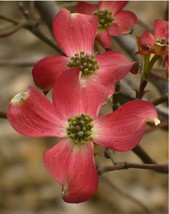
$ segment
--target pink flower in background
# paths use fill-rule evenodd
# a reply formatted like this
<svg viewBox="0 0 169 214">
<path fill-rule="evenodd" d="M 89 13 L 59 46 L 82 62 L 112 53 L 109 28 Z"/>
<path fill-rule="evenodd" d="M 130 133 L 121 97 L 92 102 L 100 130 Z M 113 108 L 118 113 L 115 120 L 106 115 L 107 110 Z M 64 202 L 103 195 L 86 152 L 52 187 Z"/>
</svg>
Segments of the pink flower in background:
<svg viewBox="0 0 169 214">
<path fill-rule="evenodd" d="M 88 82 L 87 88 L 82 88 L 79 81 L 79 69 L 77 68 L 68 72 L 61 74 L 56 82 L 56 86 L 53 90 L 53 104 L 41 93 L 31 87 L 26 91 L 15 96 L 10 103 L 8 113 L 8 119 L 15 130 L 21 134 L 32 137 L 45 136 L 54 136 L 60 138 L 60 142 L 50 149 L 45 152 L 44 157 L 44 164 L 49 172 L 62 187 L 64 201 L 72 203 L 82 202 L 91 198 L 96 193 L 98 185 L 98 176 L 96 167 L 94 161 L 94 144 L 96 144 L 119 151 L 127 151 L 132 149 L 139 143 L 143 136 L 147 120 L 153 121 L 158 124 L 157 113 L 153 105 L 149 102 L 140 100 L 128 102 L 116 111 L 110 114 L 98 118 L 98 112 L 104 100 L 104 90 L 101 85 L 92 86 L 93 82 Z"/>
<path fill-rule="evenodd" d="M 122 35 L 130 33 L 132 31 L 133 27 L 137 22 L 137 18 L 135 14 L 129 11 L 123 10 L 123 9 L 128 2 L 129 1 L 115 1 L 111 0 L 113 1 L 99 1 L 98 9 L 95 5 L 85 2 L 79 2 L 74 10 L 79 13 L 89 14 L 93 14 L 94 15 L 98 18 L 99 22 L 97 36 L 97 38 L 105 48 L 110 48 L 111 44 L 111 36 L 122 36 Z"/>
<path fill-rule="evenodd" d="M 86 82 L 95 82 L 95 84 L 99 84 L 104 85 L 107 89 L 107 95 L 112 95 L 114 91 L 114 84 L 124 77 L 137 64 L 137 62 L 130 62 L 129 59 L 122 54 L 114 51 L 109 51 L 99 54 L 94 53 L 94 43 L 95 37 L 97 30 L 98 24 L 98 20 L 95 16 L 91 15 L 87 15 L 75 13 L 71 14 L 68 10 L 63 8 L 55 17 L 53 21 L 53 32 L 57 43 L 66 56 L 59 55 L 57 56 L 49 56 L 44 58 L 37 63 L 35 65 L 32 72 L 34 81 L 37 86 L 45 91 L 46 91 L 54 87 L 55 83 L 60 75 L 65 72 L 70 72 L 69 69 L 72 68 L 79 67 L 80 69 L 79 79 L 81 83 L 82 87 L 85 87 L 88 83 Z"/>
<path fill-rule="evenodd" d="M 136 53 L 139 54 L 144 54 L 142 55 L 153 54 L 159 56 L 163 59 L 163 67 L 166 68 L 167 76 L 167 77 L 169 76 L 168 71 L 169 73 L 168 61 L 168 57 L 169 31 L 169 22 L 164 20 L 163 20 L 158 19 L 154 21 L 154 34 L 146 30 L 146 32 L 145 30 L 141 36 L 142 37 L 138 37 L 138 41 L 139 51 Z"/>
<path fill-rule="evenodd" d="M 153 54 L 161 56 L 164 59 L 168 52 L 168 47 L 169 39 L 168 35 L 169 27 L 169 22 L 164 20 L 160 20 L 158 19 L 154 21 L 154 34 L 146 30 L 143 33 L 138 39 L 139 44 L 140 48 L 139 54 Z"/>
</svg>

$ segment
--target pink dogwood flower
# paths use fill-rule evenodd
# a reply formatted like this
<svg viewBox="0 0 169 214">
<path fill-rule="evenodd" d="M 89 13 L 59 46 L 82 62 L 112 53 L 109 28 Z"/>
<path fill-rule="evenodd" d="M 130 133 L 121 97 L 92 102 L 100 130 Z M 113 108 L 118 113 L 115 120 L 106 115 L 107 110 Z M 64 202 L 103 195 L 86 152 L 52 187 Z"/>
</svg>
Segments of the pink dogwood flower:
<svg viewBox="0 0 169 214">
<path fill-rule="evenodd" d="M 168 50 L 169 36 L 168 38 L 169 32 L 168 34 L 169 26 L 169 22 L 164 20 L 160 20 L 158 19 L 154 21 L 154 34 L 146 30 L 143 33 L 138 39 L 141 51 L 140 49 L 139 53 L 142 54 L 148 54 L 152 53 L 156 55 L 165 56 Z"/>
<path fill-rule="evenodd" d="M 100 84 L 104 85 L 107 89 L 108 96 L 114 93 L 114 86 L 116 82 L 123 78 L 131 69 L 131 73 L 133 68 L 133 67 L 139 63 L 135 62 L 130 62 L 129 59 L 122 54 L 114 51 L 109 51 L 99 54 L 94 54 L 94 42 L 97 29 L 98 25 L 98 20 L 95 16 L 76 13 L 71 14 L 67 9 L 63 8 L 55 17 L 53 21 L 53 32 L 57 43 L 66 56 L 61 55 L 53 56 L 49 56 L 44 58 L 35 64 L 32 72 L 34 81 L 37 86 L 45 91 L 47 91 L 54 87 L 56 81 L 61 74 L 65 72 L 69 72 L 69 69 L 72 68 L 78 67 L 82 70 L 79 75 L 79 80 L 82 84 L 83 88 L 90 81 L 95 81 L 95 85 Z"/>
<path fill-rule="evenodd" d="M 123 10 L 123 9 L 128 2 L 129 1 L 117 1 L 114 0 L 110 1 L 99 1 L 98 9 L 95 5 L 85 2 L 79 2 L 74 10 L 79 13 L 89 14 L 93 14 L 94 15 L 98 18 L 99 22 L 97 35 L 97 39 L 101 42 L 102 46 L 106 48 L 110 48 L 111 44 L 111 36 L 121 36 L 125 34 L 127 34 L 131 32 L 133 27 L 137 22 L 137 18 L 135 14 L 129 11 Z"/>
<path fill-rule="evenodd" d="M 154 33 L 152 33 L 146 30 L 143 33 L 140 37 L 137 38 L 138 42 L 139 52 L 138 50 L 137 54 L 148 55 L 153 54 L 162 58 L 163 60 L 163 67 L 166 68 L 167 77 L 169 76 L 168 71 L 169 73 L 168 64 L 168 56 L 169 32 L 169 22 L 164 20 L 163 20 L 158 19 L 154 21 Z"/>
<path fill-rule="evenodd" d="M 72 69 L 72 72 L 67 72 L 61 75 L 57 82 L 57 86 L 53 90 L 53 103 L 41 93 L 31 87 L 25 92 L 19 94 L 14 97 L 9 104 L 8 119 L 15 130 L 21 134 L 32 137 L 45 136 L 54 136 L 62 139 L 56 145 L 44 153 L 44 164 L 49 172 L 62 187 L 64 201 L 71 203 L 82 202 L 88 200 L 96 193 L 98 185 L 98 175 L 94 160 L 94 144 L 98 144 L 105 147 L 120 151 L 127 151 L 132 149 L 139 143 L 143 136 L 147 120 L 158 122 L 156 110 L 152 104 L 146 101 L 137 100 L 129 102 L 113 113 L 98 118 L 98 112 L 104 100 L 104 91 L 101 85 L 97 85 L 94 89 L 92 83 L 88 83 L 88 87 L 91 91 L 89 97 L 86 88 L 82 88 L 79 82 L 79 69 Z"/>
</svg>

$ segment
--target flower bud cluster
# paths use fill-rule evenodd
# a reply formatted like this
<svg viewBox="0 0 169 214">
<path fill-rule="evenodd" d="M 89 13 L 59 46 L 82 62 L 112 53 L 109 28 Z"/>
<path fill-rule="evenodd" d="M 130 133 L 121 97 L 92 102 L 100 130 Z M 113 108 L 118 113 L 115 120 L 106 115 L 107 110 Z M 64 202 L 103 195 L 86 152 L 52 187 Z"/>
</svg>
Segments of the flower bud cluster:
<svg viewBox="0 0 169 214">
<path fill-rule="evenodd" d="M 107 10 L 102 11 L 100 10 L 96 11 L 92 14 L 98 17 L 99 21 L 99 29 L 106 29 L 110 27 L 111 26 L 114 19 L 112 15 L 112 12 Z"/>
<path fill-rule="evenodd" d="M 87 76 L 92 74 L 99 68 L 96 60 L 94 56 L 87 53 L 81 52 L 80 53 L 76 53 L 73 57 L 72 56 L 70 62 L 66 65 L 69 67 L 80 67 L 82 74 L 82 76 Z"/>
<path fill-rule="evenodd" d="M 72 139 L 75 144 L 84 144 L 86 142 L 93 139 L 91 137 L 93 125 L 92 121 L 94 120 L 89 116 L 85 114 L 80 114 L 82 115 L 77 115 L 68 119 L 69 125 L 67 128 L 67 135 Z"/>
</svg>

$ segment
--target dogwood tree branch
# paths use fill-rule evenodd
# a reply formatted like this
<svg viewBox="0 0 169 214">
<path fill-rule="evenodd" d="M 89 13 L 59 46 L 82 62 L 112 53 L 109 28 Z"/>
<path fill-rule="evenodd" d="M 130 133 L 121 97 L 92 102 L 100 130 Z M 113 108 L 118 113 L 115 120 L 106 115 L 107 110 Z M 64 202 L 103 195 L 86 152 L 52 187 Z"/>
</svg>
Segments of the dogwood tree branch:
<svg viewBox="0 0 169 214">
<path fill-rule="evenodd" d="M 9 36 L 16 32 L 21 28 L 22 28 L 28 24 L 25 22 L 23 23 L 19 23 L 21 24 L 16 25 L 13 27 L 9 29 L 5 30 L 1 30 L 0 37 L 0 38 Z"/>
<path fill-rule="evenodd" d="M 149 128 L 145 131 L 145 133 L 149 133 L 156 130 L 160 128 L 163 129 L 168 130 L 168 121 L 162 121 L 159 125 L 155 126 L 153 126 Z"/>
<path fill-rule="evenodd" d="M 117 162 L 115 158 L 115 154 L 114 154 L 113 150 L 109 149 L 106 149 L 105 152 L 105 157 L 110 158 L 114 166 L 110 166 L 102 168 L 101 169 L 101 174 L 108 171 L 112 171 L 116 170 L 132 168 L 147 169 L 154 170 L 161 173 L 168 173 L 168 164 L 157 164 L 143 149 L 139 146 L 138 146 L 133 149 L 133 150 L 138 157 L 142 160 L 144 164 L 131 163 L 127 162 Z"/>
<path fill-rule="evenodd" d="M 8 17 L 2 14 L 0 14 L 0 19 L 1 19 L 8 22 L 15 24 L 19 24 L 19 21 L 16 20 L 10 17 Z"/>
<path fill-rule="evenodd" d="M 152 102 L 155 106 L 165 102 L 168 102 L 168 94 L 164 94 L 166 95 L 161 96 L 158 98 L 152 101 Z"/>
<path fill-rule="evenodd" d="M 49 39 L 44 33 L 43 34 L 39 28 L 39 20 L 36 19 L 32 13 L 32 7 L 29 7 L 29 10 L 25 9 L 23 3 L 21 2 L 19 2 L 19 7 L 25 17 L 28 21 L 29 25 L 24 28 L 26 28 L 31 31 L 31 32 L 42 40 L 44 41 L 57 50 L 57 52 L 62 53 L 61 51 L 53 40 Z M 43 16 L 47 17 L 48 15 L 49 14 L 43 13 Z M 49 12 L 50 13 L 51 13 L 50 9 Z"/>
<path fill-rule="evenodd" d="M 151 164 L 155 164 L 156 163 L 145 151 L 141 146 L 137 145 L 132 151 L 143 161 L 143 163 L 147 164 L 150 163 Z"/>
<path fill-rule="evenodd" d="M 107 172 L 118 170 L 133 168 L 137 169 L 141 169 L 154 170 L 160 173 L 164 173 L 166 174 L 168 173 L 168 169 L 169 165 L 167 163 L 163 164 L 142 164 L 126 162 L 118 162 L 114 163 L 114 166 L 107 166 L 100 168 L 98 168 L 98 174 L 101 175 Z"/>
<path fill-rule="evenodd" d="M 35 24 L 35 19 L 34 22 L 30 21 L 29 23 L 28 21 L 26 25 L 25 23 L 22 27 L 28 30 L 34 34 L 34 35 L 46 43 L 50 46 L 54 48 L 58 53 L 62 53 L 61 51 L 58 47 L 55 42 L 42 33 L 40 29 L 38 28 L 39 20 L 38 21 L 37 19 Z M 18 21 L 12 18 L 5 16 L 1 14 L 0 15 L 0 19 L 5 20 L 3 21 L 7 21 L 17 26 L 21 24 L 20 21 Z"/>
<path fill-rule="evenodd" d="M 52 29 L 52 23 L 53 19 L 56 14 L 60 9 L 57 4 L 57 2 L 49 1 L 50 2 L 46 1 L 35 1 L 35 6 L 40 15 L 42 19 L 46 24 L 51 31 Z"/>
</svg>

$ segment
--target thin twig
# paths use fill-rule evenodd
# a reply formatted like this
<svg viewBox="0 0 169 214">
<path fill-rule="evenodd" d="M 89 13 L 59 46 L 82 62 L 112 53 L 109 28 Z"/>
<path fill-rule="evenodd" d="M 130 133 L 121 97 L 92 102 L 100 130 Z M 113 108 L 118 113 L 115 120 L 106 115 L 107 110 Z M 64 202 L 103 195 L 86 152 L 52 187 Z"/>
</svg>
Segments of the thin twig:
<svg viewBox="0 0 169 214">
<path fill-rule="evenodd" d="M 23 5 L 23 2 L 18 2 L 19 8 L 24 15 L 27 20 L 30 20 L 31 16 L 30 18 L 29 10 L 25 9 Z"/>
<path fill-rule="evenodd" d="M 143 169 L 152 170 L 156 171 L 160 173 L 168 174 L 168 167 L 169 165 L 167 164 L 142 164 L 126 162 L 116 162 L 115 165 L 111 166 L 107 166 L 100 168 L 98 168 L 98 172 L 100 176 L 101 175 L 107 172 L 109 172 L 117 170 L 127 169 L 131 168 L 138 169 Z"/>
<path fill-rule="evenodd" d="M 111 160 L 113 164 L 116 162 L 117 162 L 116 159 L 115 155 L 115 151 L 111 149 L 107 149 L 107 147 L 104 152 L 105 157 L 111 159 Z"/>
<path fill-rule="evenodd" d="M 149 133 L 158 129 L 161 128 L 168 130 L 168 121 L 162 121 L 159 125 L 150 127 L 151 128 L 146 129 L 145 134 Z"/>
<path fill-rule="evenodd" d="M 52 32 L 52 24 L 54 16 L 59 12 L 60 8 L 58 7 L 57 2 L 49 1 L 35 1 L 35 6 L 40 15 L 42 19 L 48 27 L 51 32 Z"/>
<path fill-rule="evenodd" d="M 58 53 L 62 53 L 62 52 L 58 47 L 55 42 L 42 33 L 38 28 L 37 30 L 37 26 L 39 22 L 40 21 L 36 21 L 37 23 L 35 27 L 35 23 L 33 27 L 32 25 L 32 22 L 27 24 L 28 25 L 25 25 L 22 27 L 30 31 L 31 32 L 40 39 L 55 49 Z M 20 22 L 16 20 L 9 17 L 3 16 L 5 15 L 0 14 L 0 19 L 2 19 L 9 22 L 14 24 L 15 25 L 19 25 L 20 23 Z"/>
<path fill-rule="evenodd" d="M 34 8 L 35 10 L 34 6 L 35 2 L 34 1 L 30 1 L 29 6 L 29 12 L 32 18 L 33 17 L 34 19 Z"/>
<path fill-rule="evenodd" d="M 152 102 L 155 106 L 165 102 L 168 102 L 168 94 L 166 94 L 162 96 L 157 99 L 153 100 Z"/>
<path fill-rule="evenodd" d="M 8 17 L 2 14 L 0 14 L 0 19 L 5 20 L 3 21 L 7 21 L 14 24 L 19 24 L 19 21 L 16 20 L 10 17 Z"/>
<path fill-rule="evenodd" d="M 63 53 L 58 47 L 54 41 L 49 38 L 40 31 L 40 29 L 34 28 L 33 28 L 30 26 L 24 28 L 27 28 L 29 30 L 40 39 L 52 47 L 59 53 L 63 54 Z"/>
<path fill-rule="evenodd" d="M 25 27 L 27 24 L 27 22 L 23 22 L 25 23 L 21 23 L 17 25 L 16 25 L 13 27 L 7 30 L 2 31 L 4 30 L 1 30 L 0 37 L 0 38 L 9 36 L 16 32 L 21 28 Z"/>
<path fill-rule="evenodd" d="M 156 163 L 144 150 L 141 146 L 137 145 L 132 151 L 144 162 L 142 163 L 156 164 Z"/>
<path fill-rule="evenodd" d="M 125 192 L 114 184 L 109 179 L 105 177 L 102 177 L 103 180 L 113 189 L 122 196 L 136 204 L 142 208 L 146 213 L 150 214 L 151 212 L 149 208 L 139 200 L 134 197 L 126 192 Z"/>
</svg>

